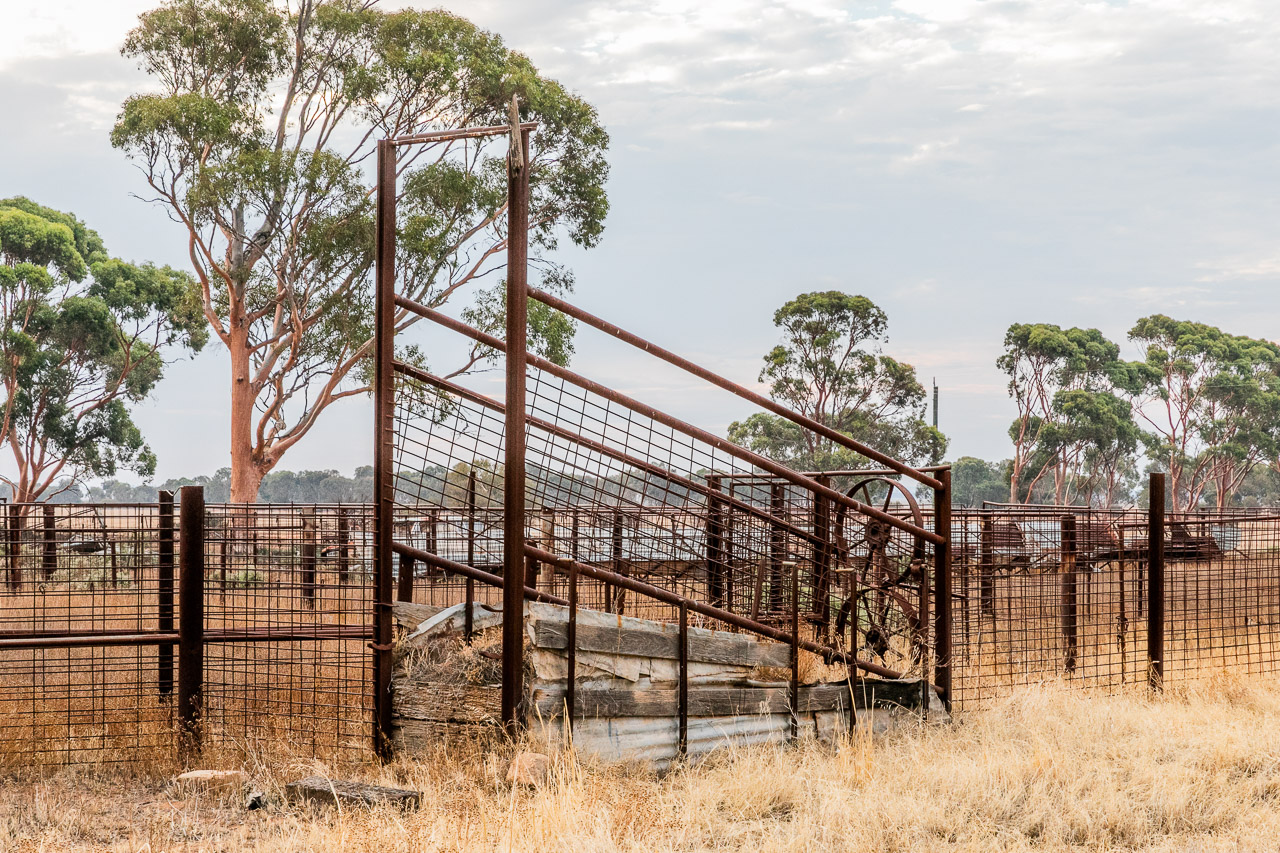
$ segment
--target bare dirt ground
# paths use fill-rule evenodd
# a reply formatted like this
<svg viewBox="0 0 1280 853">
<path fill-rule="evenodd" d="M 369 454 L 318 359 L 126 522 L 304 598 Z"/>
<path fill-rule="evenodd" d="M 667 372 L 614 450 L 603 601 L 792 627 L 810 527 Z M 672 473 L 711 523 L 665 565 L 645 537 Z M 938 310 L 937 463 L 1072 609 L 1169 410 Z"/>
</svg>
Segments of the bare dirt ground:
<svg viewBox="0 0 1280 853">
<path fill-rule="evenodd" d="M 605 767 L 557 755 L 551 780 L 541 788 L 511 790 L 503 780 L 507 749 L 490 752 L 477 748 L 398 762 L 390 767 L 330 768 L 285 757 L 260 758 L 247 764 L 254 785 L 268 794 L 267 808 L 248 811 L 241 791 L 182 792 L 165 777 L 143 771 L 67 771 L 0 783 L 0 849 L 18 851 L 341 851 L 391 853 L 426 851 L 797 851 L 1064 850 L 1259 851 L 1280 849 L 1280 696 L 1259 679 L 1217 678 L 1192 689 L 1172 689 L 1164 697 L 1091 695 L 1058 684 L 1028 688 L 984 710 L 961 714 L 950 727 L 910 727 L 874 740 L 858 736 L 835 748 L 812 744 L 725 751 L 715 758 L 659 776 L 638 767 Z M 278 797 L 285 780 L 328 769 L 338 776 L 419 789 L 425 793 L 419 812 L 354 809 L 320 811 L 284 804 Z"/>
</svg>

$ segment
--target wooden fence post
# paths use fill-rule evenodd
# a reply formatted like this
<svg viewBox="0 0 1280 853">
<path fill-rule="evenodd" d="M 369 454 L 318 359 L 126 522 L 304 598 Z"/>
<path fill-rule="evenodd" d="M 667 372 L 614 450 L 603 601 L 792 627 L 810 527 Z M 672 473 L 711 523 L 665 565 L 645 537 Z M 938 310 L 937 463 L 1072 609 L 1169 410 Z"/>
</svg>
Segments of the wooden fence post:
<svg viewBox="0 0 1280 853">
<path fill-rule="evenodd" d="M 203 488 L 199 486 L 183 486 L 180 493 L 179 569 L 180 573 L 178 722 L 180 727 L 181 750 L 184 758 L 188 760 L 199 755 L 202 748 L 203 722 L 204 582 L 205 559 L 204 546 L 205 510 Z"/>
</svg>

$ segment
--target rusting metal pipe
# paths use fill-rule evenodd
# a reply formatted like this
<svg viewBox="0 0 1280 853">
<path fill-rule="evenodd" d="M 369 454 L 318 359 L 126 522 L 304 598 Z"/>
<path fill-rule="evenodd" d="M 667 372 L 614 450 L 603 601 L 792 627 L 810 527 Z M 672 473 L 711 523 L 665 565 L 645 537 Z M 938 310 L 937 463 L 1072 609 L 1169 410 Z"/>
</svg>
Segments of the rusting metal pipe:
<svg viewBox="0 0 1280 853">
<path fill-rule="evenodd" d="M 676 418 L 617 391 L 566 369 L 534 354 L 528 354 L 528 364 L 671 428 L 681 432 L 722 452 L 738 458 L 793 484 L 824 495 L 838 503 L 926 541 L 939 544 L 942 538 L 925 528 L 918 527 L 891 514 L 853 499 L 838 491 L 826 487 L 768 458 L 734 444 L 707 431 Z M 506 345 L 504 341 L 402 296 L 396 296 L 396 304 L 444 327 L 462 334 L 498 351 L 505 352 Z"/>
<path fill-rule="evenodd" d="M 508 734 L 515 736 L 523 718 L 523 630 L 525 503 L 527 339 L 528 295 L 529 133 L 512 127 L 511 133 L 518 133 L 523 165 L 517 164 L 509 154 L 507 164 L 508 186 L 508 219 L 506 309 L 506 392 L 504 472 L 504 544 L 501 717 Z"/>
<path fill-rule="evenodd" d="M 376 204 L 376 268 L 374 374 L 374 498 L 373 518 L 375 535 L 373 545 L 374 597 L 371 617 L 374 629 L 373 706 L 374 714 L 372 732 L 375 752 L 384 762 L 392 757 L 393 713 L 391 699 L 393 620 L 393 566 L 392 562 L 393 516 L 394 377 L 396 209 L 397 158 L 394 143 L 389 140 L 380 140 L 377 147 L 378 186 Z"/>
<path fill-rule="evenodd" d="M 648 461 L 613 448 L 534 415 L 526 415 L 526 423 L 531 427 L 545 431 L 596 452 L 705 496 L 713 503 L 724 503 L 752 517 L 776 526 L 791 535 L 817 545 L 821 543 L 820 537 L 781 518 L 777 518 L 764 509 L 737 498 L 732 492 L 725 492 L 709 484 L 713 478 L 718 483 L 722 475 L 708 475 L 708 484 L 704 484 L 670 471 Z M 505 412 L 505 406 L 497 401 L 411 365 L 396 360 L 394 369 L 398 372 L 479 405 L 501 412 Z"/>
<path fill-rule="evenodd" d="M 395 541 L 391 547 L 395 553 L 403 554 L 447 572 L 451 572 L 465 578 L 469 577 L 484 584 L 500 588 L 504 587 L 503 577 L 471 566 L 465 565 Z M 568 600 L 526 585 L 523 589 L 523 598 L 564 606 L 568 606 Z"/>
<path fill-rule="evenodd" d="M 554 564 L 567 571 L 575 562 L 579 572 L 590 577 L 625 587 L 633 591 L 676 606 L 685 601 L 691 611 L 779 642 L 790 643 L 791 632 L 767 625 L 644 582 L 550 553 L 532 546 L 526 546 L 526 550 L 532 553 L 539 559 Z M 805 640 L 800 640 L 800 647 L 820 655 L 827 659 L 852 661 L 853 665 L 864 671 L 890 679 L 898 679 L 903 677 L 902 673 L 856 658 L 844 651 Z"/>
<path fill-rule="evenodd" d="M 942 488 L 941 482 L 828 426 L 794 411 L 663 348 L 537 288 L 530 288 L 529 296 L 569 316 L 657 357 L 702 379 L 809 430 L 835 443 L 860 454 L 932 489 Z"/>
</svg>

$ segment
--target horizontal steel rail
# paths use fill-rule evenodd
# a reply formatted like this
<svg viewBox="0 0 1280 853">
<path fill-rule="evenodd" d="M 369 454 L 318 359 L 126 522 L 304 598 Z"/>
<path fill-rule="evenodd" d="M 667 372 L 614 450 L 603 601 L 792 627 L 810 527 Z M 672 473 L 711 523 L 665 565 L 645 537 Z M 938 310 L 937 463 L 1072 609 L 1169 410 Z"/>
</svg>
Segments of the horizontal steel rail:
<svg viewBox="0 0 1280 853">
<path fill-rule="evenodd" d="M 573 318 L 721 388 L 844 447 L 854 451 L 900 474 L 936 490 L 942 487 L 942 482 L 813 419 L 801 414 L 741 385 L 583 310 L 574 305 L 536 288 L 529 288 L 529 296 Z"/>
<path fill-rule="evenodd" d="M 431 565 L 448 572 L 453 572 L 461 576 L 501 589 L 503 585 L 502 577 L 401 543 L 393 541 L 392 551 Z M 567 606 L 567 600 L 526 585 L 524 589 L 526 598 L 543 602 Z"/>
<path fill-rule="evenodd" d="M 566 572 L 572 571 L 625 588 L 675 606 L 685 605 L 689 610 L 756 634 L 781 642 L 792 643 L 791 633 L 734 613 L 624 575 L 564 557 L 526 543 L 525 553 L 543 562 L 549 563 Z M 800 640 L 800 647 L 831 660 L 838 660 L 869 673 L 892 679 L 903 678 L 902 673 L 857 658 L 845 651 L 805 640 Z"/>
<path fill-rule="evenodd" d="M 143 646 L 175 644 L 179 643 L 179 633 L 172 631 L 155 631 L 121 632 L 110 631 L 98 633 L 77 633 L 55 634 L 44 632 L 33 632 L 28 635 L 10 634 L 0 637 L 0 650 L 14 650 L 52 648 Z M 203 639 L 206 644 L 216 644 L 357 639 L 372 639 L 372 628 L 357 626 L 323 626 L 317 630 L 307 631 L 278 629 L 206 631 Z"/>
<path fill-rule="evenodd" d="M 765 510 L 726 493 L 669 471 L 657 465 L 582 436 L 551 422 L 528 414 L 525 419 L 528 424 L 573 442 L 708 497 L 721 501 L 750 516 L 769 523 L 797 537 L 816 545 L 825 545 L 819 537 Z M 399 361 L 392 363 L 397 372 L 496 411 L 505 412 L 505 405 L 440 377 Z"/>
<path fill-rule="evenodd" d="M 528 364 L 641 414 L 728 454 L 736 457 L 817 494 L 821 494 L 860 513 L 934 544 L 945 544 L 946 538 L 934 532 L 914 525 L 879 509 L 865 504 L 800 474 L 768 458 L 739 446 L 628 396 L 533 354 L 528 354 Z M 501 352 L 505 352 L 505 341 L 397 294 L 395 301 L 397 305 Z"/>
</svg>

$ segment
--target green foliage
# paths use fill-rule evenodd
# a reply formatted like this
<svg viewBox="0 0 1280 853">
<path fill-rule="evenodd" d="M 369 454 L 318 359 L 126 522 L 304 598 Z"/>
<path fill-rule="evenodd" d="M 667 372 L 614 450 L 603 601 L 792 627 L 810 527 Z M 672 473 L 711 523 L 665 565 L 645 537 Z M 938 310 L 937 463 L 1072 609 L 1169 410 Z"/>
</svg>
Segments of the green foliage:
<svg viewBox="0 0 1280 853">
<path fill-rule="evenodd" d="M 47 208 L 23 198 L 0 200 L 0 357 L 0 380 L 5 392 L 2 438 L 14 459 L 15 477 L 4 479 L 16 500 L 36 500 L 56 484 L 63 489 L 88 476 L 111 476 L 121 467 L 149 477 L 156 461 L 129 413 L 130 406 L 148 397 L 162 377 L 165 352 L 178 347 L 197 352 L 208 339 L 196 284 L 189 275 L 148 264 L 137 265 L 108 257 L 101 238 L 72 215 Z"/>
<path fill-rule="evenodd" d="M 1280 348 L 1273 342 L 1230 334 L 1207 324 L 1175 320 L 1161 314 L 1140 319 L 1130 332 L 1130 338 L 1144 348 L 1139 387 L 1135 394 L 1144 422 L 1152 429 L 1145 439 L 1150 455 L 1168 467 L 1174 509 L 1198 505 L 1208 489 L 1219 507 L 1229 506 L 1233 495 L 1257 464 L 1280 455 Z"/>
<path fill-rule="evenodd" d="M 1100 482 L 1113 486 L 1102 490 L 1103 502 L 1110 505 L 1121 470 L 1131 467 L 1139 436 L 1130 404 L 1121 397 L 1140 385 L 1142 369 L 1120 359 L 1120 347 L 1096 329 L 1064 328 L 1051 324 L 1012 324 L 1007 331 L 997 365 L 1009 378 L 1008 390 L 1018 409 L 1008 434 L 1015 447 L 1009 473 L 1008 501 L 1032 501 L 1047 480 L 1052 483 L 1051 501 L 1060 504 L 1086 500 Z"/>
<path fill-rule="evenodd" d="M 802 294 L 781 307 L 774 315 L 774 324 L 782 330 L 782 342 L 767 354 L 759 381 L 768 383 L 771 397 L 796 411 L 894 457 L 913 464 L 932 464 L 943 458 L 947 438 L 923 421 L 926 393 L 911 366 L 879 353 L 879 348 L 887 339 L 887 315 L 866 297 L 829 291 Z M 806 470 L 830 470 L 865 467 L 866 458 L 775 415 L 759 413 L 729 426 L 729 439 L 763 454 Z"/>
<path fill-rule="evenodd" d="M 989 462 L 976 457 L 967 456 L 958 458 L 952 465 L 952 475 L 953 505 L 975 507 L 981 506 L 984 501 L 1003 502 L 1007 500 L 1009 488 L 1009 461 L 997 462 Z"/>
<path fill-rule="evenodd" d="M 155 195 L 185 227 L 210 326 L 232 353 L 232 463 L 238 483 L 251 465 L 255 484 L 337 399 L 368 390 L 374 230 L 370 168 L 376 139 L 448 127 L 504 124 L 511 97 L 519 96 L 521 119 L 538 121 L 530 168 L 531 263 L 543 272 L 544 286 L 572 282 L 569 274 L 546 259 L 563 237 L 584 248 L 598 244 L 609 205 L 605 193 L 607 136 L 593 108 L 504 45 L 501 38 L 443 10 L 385 11 L 361 0 L 306 0 L 288 5 L 270 0 L 173 0 L 141 16 L 121 49 L 152 77 L 152 90 L 126 99 L 110 138 L 139 165 Z M 400 148 L 397 231 L 397 290 L 431 307 L 460 298 L 488 313 L 501 288 L 480 289 L 477 283 L 500 266 L 505 248 L 506 137 Z M 550 357 L 568 358 L 572 328 L 564 319 L 534 314 L 531 335 Z"/>
</svg>

